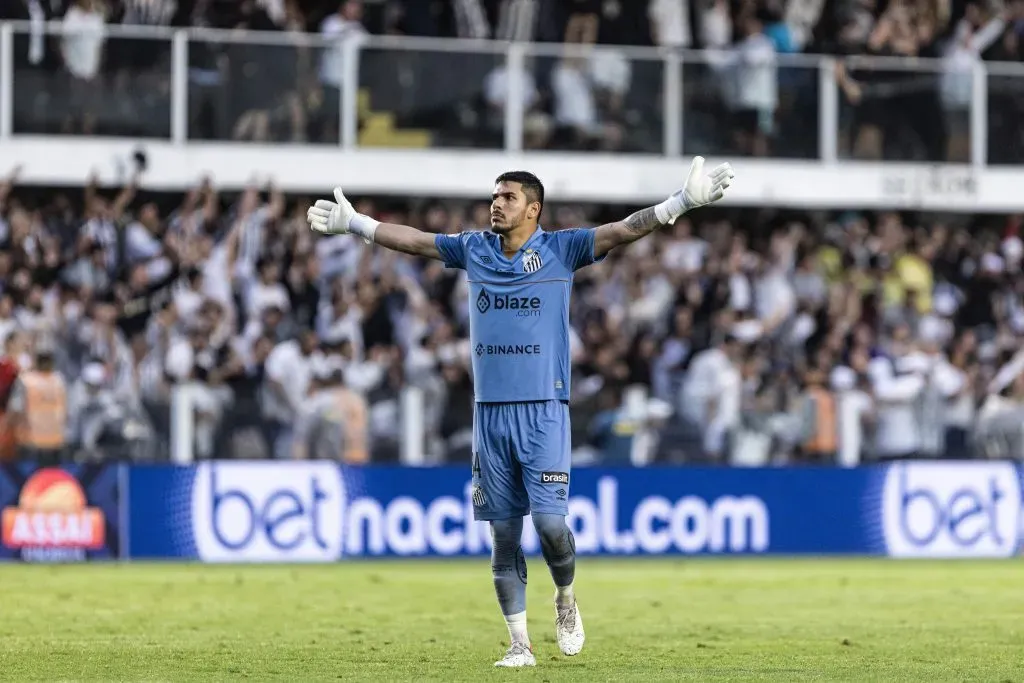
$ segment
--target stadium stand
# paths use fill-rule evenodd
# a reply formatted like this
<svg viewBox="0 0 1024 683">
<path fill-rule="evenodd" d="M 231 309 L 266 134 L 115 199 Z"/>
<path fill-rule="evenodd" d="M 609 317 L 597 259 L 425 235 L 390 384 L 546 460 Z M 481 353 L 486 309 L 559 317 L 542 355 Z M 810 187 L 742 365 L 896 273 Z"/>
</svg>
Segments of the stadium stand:
<svg viewBox="0 0 1024 683">
<path fill-rule="evenodd" d="M 942 2 L 877 3 L 846 0 L 585 2 L 459 0 L 455 2 L 140 2 L 18 0 L 4 5 L 2 18 L 29 21 L 31 29 L 15 33 L 12 133 L 170 139 L 171 41 L 146 34 L 146 26 L 231 29 L 274 42 L 264 46 L 197 33 L 188 51 L 188 138 L 256 143 L 336 144 L 346 45 L 367 35 L 394 36 L 394 49 L 368 48 L 357 64 L 360 146 L 503 148 L 508 79 L 522 81 L 524 149 L 661 154 L 663 64 L 638 48 L 705 48 L 706 60 L 684 63 L 682 145 L 686 152 L 805 159 L 817 156 L 820 68 L 797 53 L 836 55 L 840 157 L 937 162 L 970 159 L 971 70 L 978 59 L 1019 63 L 1024 2 Z M 413 386 L 422 396 L 425 462 L 469 462 L 472 418 L 464 282 L 458 273 L 369 248 L 348 237 L 315 239 L 304 221 L 309 199 L 281 193 L 270 182 L 239 193 L 218 191 L 215 176 L 177 193 L 145 191 L 148 159 L 139 154 L 131 182 L 112 188 L 83 177 L 79 188 L 23 186 L 15 168 L 0 189 L 0 326 L 5 352 L 0 388 L 8 414 L 21 402 L 13 376 L 30 369 L 41 344 L 52 350 L 68 389 L 67 458 L 160 460 L 170 457 L 174 388 L 189 385 L 197 458 L 341 456 L 351 462 L 395 462 L 402 456 L 404 391 Z M 687 219 L 579 274 L 574 309 L 574 456 L 579 463 L 840 463 L 910 457 L 996 457 L 1020 450 L 1024 362 L 1018 352 L 1024 329 L 1021 216 L 843 210 L 716 209 Z M 437 232 L 485 228 L 487 205 L 442 197 L 363 198 L 359 211 Z M 1024 156 L 1020 78 L 987 81 L 988 164 L 1017 164 Z M 419 36 L 534 41 L 524 72 L 512 74 L 502 46 L 473 57 L 419 46 Z M 617 218 L 637 207 L 563 203 L 547 206 L 543 224 L 553 230 Z M 302 409 L 311 388 L 345 387 L 350 408 L 342 420 Z M 942 57 L 938 70 L 908 72 L 906 59 Z M 616 49 L 585 57 L 564 45 L 596 42 Z M 860 55 L 896 57 L 889 71 L 858 61 Z M 137 34 L 95 32 L 104 23 L 134 26 Z M 16 457 L 17 437 L 6 432 L 4 457 Z M 66 35 L 46 34 L 46 19 L 63 22 Z"/>
<path fill-rule="evenodd" d="M 157 30 L 166 26 L 258 32 L 266 45 L 234 41 L 216 33 L 194 41 L 189 51 L 189 139 L 338 143 L 338 108 L 345 71 L 344 45 L 361 43 L 367 35 L 404 37 L 389 48 L 365 49 L 353 74 L 358 80 L 360 140 L 367 146 L 500 148 L 502 141 L 501 109 L 512 77 L 500 44 L 472 55 L 416 43 L 417 36 L 536 41 L 519 77 L 525 79 L 526 149 L 661 152 L 659 116 L 664 66 L 648 49 L 705 48 L 706 59 L 684 63 L 684 147 L 693 152 L 808 158 L 816 156 L 819 142 L 805 121 L 816 116 L 820 73 L 809 55 L 843 56 L 837 67 L 841 155 L 866 159 L 965 161 L 969 158 L 969 105 L 973 64 L 979 60 L 1020 62 L 1021 2 L 926 0 L 902 3 L 807 0 L 756 2 L 492 0 L 358 2 L 121 0 L 117 1 L 15 0 L 5 5 L 0 17 L 30 21 L 34 29 L 16 34 L 14 132 L 19 133 L 80 133 L 155 138 L 171 136 L 169 119 L 172 43 Z M 989 158 L 994 163 L 1014 163 L 1024 157 L 1019 79 L 996 71 L 989 82 L 987 119 L 992 130 Z M 45 19 L 61 20 L 66 31 L 116 24 L 123 32 L 93 39 L 90 33 L 46 40 Z M 564 49 L 556 43 L 615 47 L 592 56 Z M 923 57 L 941 58 L 938 69 L 912 61 Z M 882 66 L 856 59 L 861 56 L 893 58 Z"/>
</svg>

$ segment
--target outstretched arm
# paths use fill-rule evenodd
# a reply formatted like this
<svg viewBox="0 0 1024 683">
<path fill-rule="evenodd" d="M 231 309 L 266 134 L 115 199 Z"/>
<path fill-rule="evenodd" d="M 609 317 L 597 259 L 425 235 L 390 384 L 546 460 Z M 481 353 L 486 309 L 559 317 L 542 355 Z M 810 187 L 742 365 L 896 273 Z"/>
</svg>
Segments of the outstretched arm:
<svg viewBox="0 0 1024 683">
<path fill-rule="evenodd" d="M 684 187 L 659 204 L 637 211 L 623 220 L 599 226 L 595 231 L 594 256 L 599 259 L 616 247 L 634 242 L 665 224 L 674 222 L 679 216 L 694 208 L 712 203 L 721 199 L 735 174 L 728 163 L 721 164 L 706 176 L 703 171 L 704 157 L 697 156 L 692 163 Z"/>
<path fill-rule="evenodd" d="M 308 211 L 307 218 L 313 230 L 324 234 L 354 234 L 360 236 L 368 243 L 374 243 L 399 252 L 441 260 L 442 256 L 435 245 L 435 235 L 421 231 L 410 226 L 380 222 L 356 212 L 339 187 L 334 191 L 335 203 L 328 200 L 319 200 Z"/>
<path fill-rule="evenodd" d="M 399 252 L 440 260 L 442 257 L 435 244 L 435 235 L 406 225 L 386 223 L 378 223 L 370 241 L 374 243 Z"/>
<path fill-rule="evenodd" d="M 595 258 L 598 259 L 605 255 L 615 247 L 631 243 L 649 234 L 665 224 L 658 218 L 654 205 L 633 213 L 624 220 L 598 226 L 596 230 L 594 248 Z"/>
<path fill-rule="evenodd" d="M 3 211 L 4 206 L 7 199 L 17 182 L 21 171 L 21 166 L 16 166 L 5 179 L 0 180 L 0 211 Z"/>
</svg>

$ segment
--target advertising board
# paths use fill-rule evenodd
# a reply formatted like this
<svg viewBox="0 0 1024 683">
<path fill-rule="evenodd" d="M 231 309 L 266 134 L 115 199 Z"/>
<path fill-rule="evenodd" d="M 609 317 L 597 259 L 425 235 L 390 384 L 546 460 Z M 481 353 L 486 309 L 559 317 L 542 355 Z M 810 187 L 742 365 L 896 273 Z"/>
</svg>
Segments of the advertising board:
<svg viewBox="0 0 1024 683">
<path fill-rule="evenodd" d="M 184 468 L 165 466 L 130 469 L 131 552 L 133 557 L 181 557 L 213 562 L 305 562 L 381 556 L 457 556 L 489 554 L 490 541 L 486 525 L 472 521 L 472 495 L 468 468 L 347 467 L 327 462 L 231 462 Z M 814 554 L 886 553 L 886 538 L 881 525 L 886 468 L 850 470 L 828 469 L 582 468 L 571 474 L 568 519 L 581 555 Z M 539 544 L 530 524 L 525 525 L 524 551 L 539 552 Z"/>
<path fill-rule="evenodd" d="M 121 556 L 121 523 L 122 503 L 120 487 L 119 466 L 90 465 L 69 465 L 39 468 L 29 464 L 8 464 L 0 467 L 0 559 L 39 562 L 71 562 L 95 559 L 113 559 Z"/>
</svg>

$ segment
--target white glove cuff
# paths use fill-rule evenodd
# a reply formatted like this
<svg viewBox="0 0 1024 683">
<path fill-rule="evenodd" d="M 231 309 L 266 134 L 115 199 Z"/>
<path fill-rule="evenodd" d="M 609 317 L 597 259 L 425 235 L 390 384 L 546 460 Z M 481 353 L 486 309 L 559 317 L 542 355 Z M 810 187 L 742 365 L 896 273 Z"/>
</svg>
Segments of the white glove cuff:
<svg viewBox="0 0 1024 683">
<path fill-rule="evenodd" d="M 365 240 L 372 243 L 374 240 L 374 234 L 380 222 L 361 214 L 355 214 L 349 224 L 349 232 L 359 236 Z"/>
<path fill-rule="evenodd" d="M 685 201 L 683 197 L 683 193 L 678 193 L 671 196 L 667 199 L 654 207 L 655 211 L 656 217 L 660 223 L 665 224 L 672 222 L 686 210 Z"/>
</svg>

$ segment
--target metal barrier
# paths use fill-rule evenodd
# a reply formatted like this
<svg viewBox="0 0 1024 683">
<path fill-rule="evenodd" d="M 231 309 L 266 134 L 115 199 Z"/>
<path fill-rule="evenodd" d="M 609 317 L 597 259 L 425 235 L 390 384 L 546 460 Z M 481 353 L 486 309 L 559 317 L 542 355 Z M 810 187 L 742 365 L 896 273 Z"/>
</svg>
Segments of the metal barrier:
<svg viewBox="0 0 1024 683">
<path fill-rule="evenodd" d="M 66 34 L 58 23 L 35 28 L 26 22 L 0 24 L 0 140 L 27 135 L 82 135 L 172 141 L 178 146 L 201 140 L 371 148 L 375 147 L 606 152 L 668 157 L 694 153 L 828 161 L 850 158 L 899 161 L 1011 164 L 1024 162 L 1024 145 L 1014 130 L 1024 111 L 1024 64 L 974 62 L 966 66 L 953 60 L 777 55 L 755 62 L 730 49 L 702 51 L 371 36 L 337 42 L 308 34 L 107 26 L 101 34 Z M 59 55 L 68 48 L 80 55 L 73 74 Z"/>
</svg>

